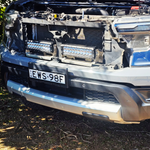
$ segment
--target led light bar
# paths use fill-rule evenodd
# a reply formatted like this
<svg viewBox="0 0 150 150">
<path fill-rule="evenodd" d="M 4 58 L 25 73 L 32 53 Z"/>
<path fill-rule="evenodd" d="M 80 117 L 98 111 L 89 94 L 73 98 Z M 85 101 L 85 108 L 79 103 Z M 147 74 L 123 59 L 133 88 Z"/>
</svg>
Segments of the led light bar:
<svg viewBox="0 0 150 150">
<path fill-rule="evenodd" d="M 87 59 L 85 58 L 94 59 L 94 53 L 95 47 L 85 47 L 73 45 L 64 45 L 64 44 L 60 47 L 62 47 L 62 52 L 63 56 L 72 56 L 78 58 L 84 58 Z"/>
<path fill-rule="evenodd" d="M 27 44 L 27 49 L 30 50 L 35 50 L 48 53 L 52 53 L 52 43 L 47 43 L 49 44 L 45 43 L 31 42 L 28 41 Z"/>
</svg>

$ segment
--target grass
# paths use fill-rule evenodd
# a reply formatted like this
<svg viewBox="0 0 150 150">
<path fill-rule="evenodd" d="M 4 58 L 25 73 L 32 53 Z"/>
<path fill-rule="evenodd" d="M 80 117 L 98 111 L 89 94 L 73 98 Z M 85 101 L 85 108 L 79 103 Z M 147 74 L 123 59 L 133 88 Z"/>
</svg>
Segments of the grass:
<svg viewBox="0 0 150 150">
<path fill-rule="evenodd" d="M 53 109 L 42 111 L 33 110 L 23 105 L 20 101 L 20 97 L 9 94 L 7 90 L 3 86 L 0 80 L 0 141 L 0 150 L 8 150 L 6 149 L 14 150 L 22 150 L 20 149 L 29 150 L 33 149 L 54 150 L 116 150 L 150 150 L 149 140 L 150 136 L 149 127 L 149 121 L 145 121 L 140 124 L 136 125 L 123 125 L 110 123 L 108 122 L 93 120 L 80 116 L 65 112 Z M 29 123 L 28 125 L 26 122 L 23 123 L 27 126 L 31 125 L 35 132 L 34 133 L 30 132 L 24 127 L 21 132 L 16 133 L 15 131 L 17 127 L 24 116 Z"/>
</svg>

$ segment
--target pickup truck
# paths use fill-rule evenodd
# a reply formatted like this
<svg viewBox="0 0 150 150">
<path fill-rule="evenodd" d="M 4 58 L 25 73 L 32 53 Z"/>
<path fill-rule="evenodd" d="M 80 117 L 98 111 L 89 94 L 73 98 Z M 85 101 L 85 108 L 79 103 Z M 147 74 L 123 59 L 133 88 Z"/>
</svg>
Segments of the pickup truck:
<svg viewBox="0 0 150 150">
<path fill-rule="evenodd" d="M 20 95 L 23 99 L 24 103 L 32 107 L 45 106 L 96 119 L 101 119 L 116 123 L 126 124 L 139 123 L 144 120 L 150 119 L 150 0 L 117 0 L 113 1 L 105 0 L 70 0 L 66 1 L 60 0 L 20 0 L 12 3 L 7 7 L 5 14 L 6 19 L 5 28 L 5 33 L 2 46 L 0 47 L 1 51 L 1 72 L 3 80 L 10 93 L 14 93 Z"/>
</svg>

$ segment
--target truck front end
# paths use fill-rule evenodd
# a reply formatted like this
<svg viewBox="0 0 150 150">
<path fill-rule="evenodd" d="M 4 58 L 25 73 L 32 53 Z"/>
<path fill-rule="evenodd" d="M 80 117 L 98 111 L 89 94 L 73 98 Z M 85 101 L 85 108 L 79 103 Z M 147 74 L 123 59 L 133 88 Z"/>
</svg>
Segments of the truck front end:
<svg viewBox="0 0 150 150">
<path fill-rule="evenodd" d="M 2 76 L 9 92 L 18 94 L 30 102 L 62 110 L 92 118 L 127 124 L 134 123 L 138 123 L 143 120 L 150 119 L 150 68 L 149 70 L 150 61 L 150 1 L 127 1 L 118 2 L 100 1 L 95 2 L 83 1 L 55 1 L 21 0 L 11 4 L 6 11 L 6 20 L 4 41 L 1 47 L 1 66 Z"/>
</svg>

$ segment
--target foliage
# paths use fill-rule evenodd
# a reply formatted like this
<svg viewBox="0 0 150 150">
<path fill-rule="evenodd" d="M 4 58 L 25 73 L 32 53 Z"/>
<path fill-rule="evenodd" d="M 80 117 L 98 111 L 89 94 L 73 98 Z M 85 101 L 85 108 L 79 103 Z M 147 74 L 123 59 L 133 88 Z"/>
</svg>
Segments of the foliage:
<svg viewBox="0 0 150 150">
<path fill-rule="evenodd" d="M 0 7 L 0 43 L 1 41 L 3 36 L 3 32 L 4 18 L 4 14 L 6 7 Z"/>
<path fill-rule="evenodd" d="M 0 9 L 2 7 L 6 7 L 13 1 L 15 0 L 0 0 Z"/>
<path fill-rule="evenodd" d="M 4 13 L 5 11 L 7 6 L 13 1 L 15 0 L 0 0 L 0 44 L 3 36 L 3 29 L 5 17 L 4 19 Z"/>
<path fill-rule="evenodd" d="M 4 14 L 6 7 L 0 7 L 0 26 L 4 20 Z"/>
</svg>

